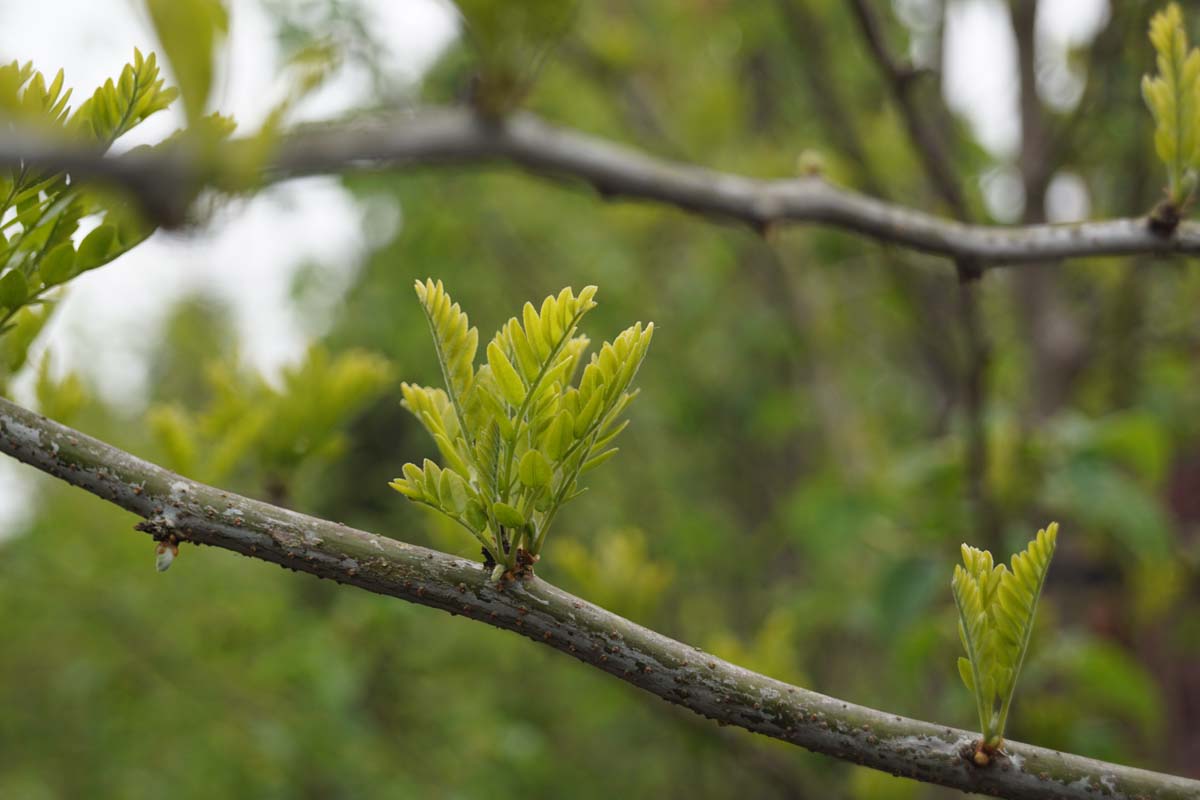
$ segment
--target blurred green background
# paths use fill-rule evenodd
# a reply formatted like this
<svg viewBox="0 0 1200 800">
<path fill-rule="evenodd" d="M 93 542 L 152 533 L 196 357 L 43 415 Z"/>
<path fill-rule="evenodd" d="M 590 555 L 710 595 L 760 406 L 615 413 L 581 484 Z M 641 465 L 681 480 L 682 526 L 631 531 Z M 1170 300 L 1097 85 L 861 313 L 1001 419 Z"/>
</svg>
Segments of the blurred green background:
<svg viewBox="0 0 1200 800">
<path fill-rule="evenodd" d="M 1105 258 L 994 271 L 973 288 L 988 341 L 985 372 L 965 329 L 953 266 L 830 230 L 800 227 L 760 232 L 652 206 L 605 201 L 588 190 L 496 166 L 347 176 L 343 184 L 369 207 L 362 236 L 373 246 L 344 298 L 331 298 L 319 265 L 300 272 L 292 294 L 297 312 L 329 321 L 304 366 L 264 379 L 246 367 L 226 308 L 201 295 L 178 305 L 152 349 L 148 409 L 86 404 L 66 420 L 80 429 L 203 480 L 407 541 L 474 556 L 472 539 L 387 489 L 403 462 L 435 455 L 433 444 L 399 405 L 398 381 L 439 381 L 428 331 L 411 289 L 414 278 L 440 277 L 486 337 L 524 303 L 568 286 L 601 286 L 585 331 L 600 341 L 640 318 L 658 326 L 620 454 L 561 515 L 538 575 L 646 625 L 783 680 L 898 713 L 973 729 L 974 708 L 953 666 L 959 647 L 948 580 L 962 540 L 1009 554 L 1052 519 L 1063 531 L 1008 733 L 1014 740 L 1200 777 L 1200 273 L 1181 260 Z M 48 478 L 39 481 L 29 528 L 0 541 L 0 798 L 272 798 L 629 796 L 923 798 L 950 794 L 708 723 L 521 637 L 214 550 L 186 548 L 168 574 L 154 574 L 152 546 L 124 512 Z M 581 3 L 563 15 L 560 3 L 464 2 L 469 28 L 419 85 L 419 102 L 448 103 L 492 91 L 560 122 L 661 155 L 762 177 L 794 175 L 801 152 L 815 152 L 829 179 L 923 209 L 944 212 L 846 4 L 824 0 Z M 1137 82 L 1153 61 L 1144 33 L 1155 3 L 1118 3 L 1097 39 L 1069 56 L 1087 87 L 1068 109 L 1037 101 L 1045 130 L 1027 132 L 1024 155 L 1002 160 L 980 146 L 964 122 L 937 117 L 937 77 L 918 78 L 915 97 L 943 135 L 974 219 L 1045 219 L 1055 177 L 1082 183 L 1094 218 L 1141 214 L 1157 201 L 1162 183 Z M 270 3 L 284 46 L 303 49 L 338 20 L 347 56 L 368 65 L 386 42 L 355 21 L 356 3 Z M 938 2 L 876 3 L 890 47 L 937 60 Z M 987 448 L 976 480 L 968 468 L 971 375 L 983 378 L 984 402 L 975 409 Z M 1016 212 L 983 188 L 1016 171 L 1027 198 Z M 1041 170 L 1020 171 L 1034 143 L 1051 144 Z M 380 107 L 394 95 L 380 76 Z"/>
</svg>

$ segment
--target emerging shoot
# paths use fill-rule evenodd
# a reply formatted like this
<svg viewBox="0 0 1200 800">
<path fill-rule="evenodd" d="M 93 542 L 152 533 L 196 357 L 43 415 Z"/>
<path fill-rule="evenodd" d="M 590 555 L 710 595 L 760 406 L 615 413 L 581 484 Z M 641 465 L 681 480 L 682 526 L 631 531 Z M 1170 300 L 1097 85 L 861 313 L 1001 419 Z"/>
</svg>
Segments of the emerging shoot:
<svg viewBox="0 0 1200 800">
<path fill-rule="evenodd" d="M 635 324 L 590 357 L 576 386 L 572 385 L 590 340 L 576 331 L 581 318 L 594 307 L 595 286 L 587 286 L 576 296 L 569 287 L 543 301 L 539 310 L 526 302 L 521 320 L 510 318 L 486 347 L 486 363 L 475 368 L 478 332 L 439 282 L 429 280 L 414 287 L 429 322 L 446 389 L 402 384 L 403 404 L 432 435 L 444 463 L 404 464 L 402 477 L 389 484 L 412 501 L 431 506 L 460 524 L 481 544 L 486 564 L 494 565 L 493 579 L 520 578 L 531 573 L 559 507 L 580 494 L 579 477 L 617 453 L 610 445 L 627 424 L 620 417 L 637 392 L 629 389 L 653 336 L 653 324 Z"/>
<path fill-rule="evenodd" d="M 1167 233 L 1174 230 L 1195 190 L 1200 159 L 1200 51 L 1189 48 L 1182 13 L 1177 3 L 1171 3 L 1151 19 L 1149 37 L 1156 52 L 1157 76 L 1143 76 L 1142 95 L 1155 120 L 1155 150 L 1166 168 L 1167 178 L 1166 199 L 1154 212 L 1150 220 L 1155 229 Z"/>
<path fill-rule="evenodd" d="M 1052 522 L 1029 542 L 1025 550 L 1011 557 L 1011 571 L 1003 564 L 993 565 L 993 554 L 962 544 L 963 565 L 955 567 L 952 586 L 959 617 L 959 635 L 967 656 L 958 658 L 958 671 L 965 685 L 975 698 L 983 737 L 972 756 L 976 764 L 984 767 L 1003 745 L 1003 736 L 1017 681 L 1032 634 L 1038 601 L 1055 547 L 1058 525 Z"/>
</svg>

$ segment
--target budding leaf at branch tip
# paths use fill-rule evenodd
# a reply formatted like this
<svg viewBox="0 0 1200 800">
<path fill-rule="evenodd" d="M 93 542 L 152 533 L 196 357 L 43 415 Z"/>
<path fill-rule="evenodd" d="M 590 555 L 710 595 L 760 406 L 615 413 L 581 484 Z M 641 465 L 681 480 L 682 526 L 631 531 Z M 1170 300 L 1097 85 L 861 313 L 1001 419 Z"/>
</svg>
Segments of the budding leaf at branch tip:
<svg viewBox="0 0 1200 800">
<path fill-rule="evenodd" d="M 1189 48 L 1182 13 L 1177 3 L 1172 3 L 1153 17 L 1149 29 L 1149 38 L 1156 52 L 1157 76 L 1143 76 L 1142 87 L 1143 98 L 1155 121 L 1155 148 L 1167 171 L 1169 200 L 1177 209 L 1185 204 L 1195 189 L 1200 160 L 1200 50 Z"/>
<path fill-rule="evenodd" d="M 957 668 L 964 685 L 975 697 L 982 733 L 982 763 L 986 763 L 987 753 L 1000 748 L 1018 677 L 1031 639 L 1038 602 L 1056 545 L 1058 525 L 1052 522 L 1030 541 L 1025 550 L 1011 557 L 1011 570 L 1004 564 L 994 564 L 992 554 L 965 544 L 961 546 L 963 565 L 955 566 L 952 587 L 959 618 L 958 629 L 960 640 L 967 655 L 958 659 Z"/>
<path fill-rule="evenodd" d="M 161 573 L 167 571 L 170 567 L 178 554 L 178 545 L 173 542 L 161 541 L 156 544 L 156 571 Z"/>
<path fill-rule="evenodd" d="M 421 467 L 407 463 L 391 487 L 413 501 L 433 507 L 466 528 L 507 576 L 529 574 L 559 507 L 585 490 L 577 484 L 580 476 L 616 454 L 610 444 L 626 427 L 621 417 L 637 392 L 630 388 L 653 334 L 653 325 L 634 324 L 582 363 L 590 340 L 578 332 L 579 321 L 595 306 L 596 286 L 586 286 L 577 296 L 569 286 L 538 304 L 524 303 L 520 317 L 507 320 L 485 348 L 485 364 L 475 368 L 478 334 L 440 281 L 416 281 L 415 290 L 428 321 L 446 389 L 401 384 L 402 404 L 433 437 L 445 467 L 426 460 Z"/>
</svg>

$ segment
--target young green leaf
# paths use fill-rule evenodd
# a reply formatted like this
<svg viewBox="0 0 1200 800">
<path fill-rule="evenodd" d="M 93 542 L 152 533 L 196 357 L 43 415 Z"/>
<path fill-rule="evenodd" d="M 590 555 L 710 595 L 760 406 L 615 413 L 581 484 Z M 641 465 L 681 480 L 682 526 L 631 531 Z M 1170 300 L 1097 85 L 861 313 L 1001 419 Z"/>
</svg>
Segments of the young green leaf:
<svg viewBox="0 0 1200 800">
<path fill-rule="evenodd" d="M 525 518 L 518 509 L 505 502 L 498 501 L 493 504 L 493 513 L 497 521 L 502 525 L 511 528 L 521 528 L 526 522 Z"/>
<path fill-rule="evenodd" d="M 580 469 L 580 474 L 583 474 L 601 465 L 615 455 L 619 450 L 619 448 L 612 448 L 608 450 L 590 458 L 584 463 Z"/>
<path fill-rule="evenodd" d="M 465 513 L 470 495 L 464 480 L 453 470 L 447 469 L 442 472 L 439 484 L 439 495 L 446 510 L 458 515 Z"/>
<path fill-rule="evenodd" d="M 541 488 L 549 485 L 553 477 L 553 473 L 550 463 L 542 453 L 537 450 L 529 450 L 521 460 L 518 469 L 518 474 L 522 483 L 531 488 Z"/>
<path fill-rule="evenodd" d="M 952 588 L 959 617 L 958 630 L 966 655 L 957 664 L 961 679 L 975 698 L 983 737 L 975 756 L 978 763 L 986 763 L 991 754 L 1000 748 L 1017 681 L 1031 639 L 1038 601 L 1055 547 L 1058 529 L 1057 523 L 1052 523 L 1037 534 L 1024 551 L 1013 556 L 1011 570 L 1003 564 L 994 565 L 990 552 L 962 545 L 963 565 L 955 567 Z"/>
<path fill-rule="evenodd" d="M 1144 76 L 1142 84 L 1143 97 L 1155 120 L 1155 149 L 1167 169 L 1169 199 L 1178 208 L 1185 204 L 1196 186 L 1196 171 L 1200 166 L 1200 51 L 1189 48 L 1182 13 L 1177 3 L 1171 3 L 1151 19 L 1149 37 L 1156 52 L 1157 76 Z"/>
<path fill-rule="evenodd" d="M 23 304 L 28 294 L 28 284 L 24 275 L 19 269 L 12 269 L 0 276 L 0 307 L 8 309 L 17 309 Z"/>
<path fill-rule="evenodd" d="M 70 242 L 62 242 L 48 251 L 42 260 L 38 271 L 45 286 L 53 286 L 64 282 L 73 276 L 76 257 L 75 250 Z"/>
<path fill-rule="evenodd" d="M 77 272 L 82 272 L 92 269 L 105 263 L 110 250 L 114 243 L 116 231 L 112 225 L 105 224 L 99 226 L 88 234 L 80 244 L 75 259 L 75 268 Z"/>
<path fill-rule="evenodd" d="M 470 326 L 467 316 L 445 291 L 441 281 L 428 280 L 424 283 L 416 282 L 415 289 L 424 311 L 434 339 L 435 348 L 446 385 L 446 391 L 464 433 L 469 433 L 463 404 L 474 383 L 474 359 L 478 343 L 478 330 Z"/>
<path fill-rule="evenodd" d="M 556 414 L 545 433 L 541 445 L 546 455 L 553 461 L 557 461 L 561 459 L 574 441 L 574 421 L 571 412 L 565 408 L 561 408 Z"/>
<path fill-rule="evenodd" d="M 525 401 L 526 391 L 521 379 L 497 343 L 493 341 L 489 345 L 487 349 L 488 364 L 502 391 L 506 400 L 510 405 L 519 407 Z"/>
</svg>

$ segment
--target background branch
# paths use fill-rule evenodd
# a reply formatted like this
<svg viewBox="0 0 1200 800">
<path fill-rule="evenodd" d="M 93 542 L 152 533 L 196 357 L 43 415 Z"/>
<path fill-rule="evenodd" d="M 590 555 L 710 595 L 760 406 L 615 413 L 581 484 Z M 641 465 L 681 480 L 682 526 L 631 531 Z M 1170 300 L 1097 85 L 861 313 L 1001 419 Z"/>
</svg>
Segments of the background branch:
<svg viewBox="0 0 1200 800">
<path fill-rule="evenodd" d="M 959 276 L 958 325 L 964 344 L 962 400 L 966 420 L 967 438 L 965 471 L 977 540 L 994 547 L 998 544 L 1001 522 L 987 482 L 988 450 L 986 419 L 988 376 L 991 360 L 989 343 L 980 306 L 981 282 L 972 262 L 960 260 L 956 264 Z M 850 4 L 864 40 L 901 113 L 909 139 L 921 162 L 929 182 L 957 220 L 971 222 L 972 216 L 955 173 L 946 144 L 928 115 L 921 111 L 913 94 L 915 71 L 891 55 L 882 27 L 869 0 L 853 0 Z M 949 119 L 949 111 L 941 101 L 935 107 L 942 118 Z"/>
<path fill-rule="evenodd" d="M 631 622 L 535 578 L 498 589 L 478 563 L 371 534 L 229 493 L 189 480 L 0 398 L 0 451 L 146 518 L 137 527 L 156 538 L 217 546 L 300 571 L 475 619 L 552 646 L 657 696 L 709 718 L 873 768 L 955 788 L 1021 800 L 1090 798 L 1102 790 L 1108 798 L 1194 799 L 1200 791 L 1200 782 L 1102 762 L 1013 742 L 1006 744 L 1009 755 L 980 770 L 967 760 L 975 734 L 862 707 L 756 674 Z"/>
<path fill-rule="evenodd" d="M 763 180 L 660 159 L 605 140 L 546 123 L 532 114 L 521 113 L 502 121 L 483 119 L 463 109 L 431 109 L 414 115 L 356 123 L 310 127 L 286 135 L 263 170 L 264 180 L 365 169 L 508 162 L 535 174 L 581 180 L 605 196 L 654 201 L 712 217 L 744 222 L 761 228 L 776 224 L 808 222 L 828 225 L 954 260 L 969 260 L 982 268 L 1074 257 L 1143 254 L 1200 253 L 1200 224 L 1186 222 L 1168 237 L 1150 231 L 1144 218 L 1060 225 L 993 226 L 965 224 L 838 188 L 817 177 Z M 101 157 L 74 148 L 22 138 L 0 139 L 0 165 L 25 164 L 68 171 L 75 177 L 116 183 L 133 191 L 157 222 L 178 222 L 179 209 L 197 188 L 220 174 L 216 166 L 195 164 L 180 151 L 136 151 L 120 157 Z M 231 154 L 259 144 L 233 141 Z M 238 157 L 219 162 L 240 163 Z"/>
<path fill-rule="evenodd" d="M 851 0 L 850 7 L 868 48 L 885 80 L 899 111 L 909 138 L 915 148 L 933 187 L 956 218 L 963 220 L 968 219 L 968 209 L 945 143 L 929 115 L 918 108 L 914 90 L 921 73 L 892 56 L 887 44 L 885 34 L 868 0 Z M 943 110 L 942 117 L 949 117 Z"/>
</svg>

